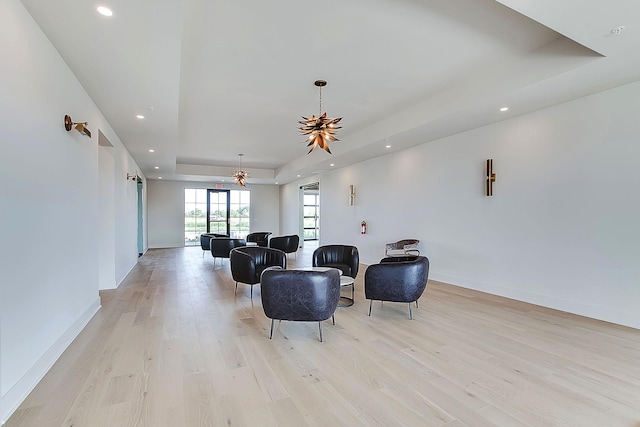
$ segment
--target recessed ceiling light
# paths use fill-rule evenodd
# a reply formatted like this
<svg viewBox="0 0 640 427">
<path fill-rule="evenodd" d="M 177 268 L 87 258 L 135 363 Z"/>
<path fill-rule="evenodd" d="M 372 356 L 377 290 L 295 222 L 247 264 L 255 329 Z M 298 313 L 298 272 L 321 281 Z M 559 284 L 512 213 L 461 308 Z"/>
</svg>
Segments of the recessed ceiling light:
<svg viewBox="0 0 640 427">
<path fill-rule="evenodd" d="M 330 166 L 333 167 L 336 165 L 333 163 L 331 163 Z"/>
<path fill-rule="evenodd" d="M 275 182 L 275 184 L 278 184 L 278 182 Z"/>
<path fill-rule="evenodd" d="M 154 169 L 157 169 L 155 170 L 159 169 L 159 166 L 155 166 Z"/>
<path fill-rule="evenodd" d="M 156 151 L 154 149 L 150 149 L 148 150 L 150 153 L 154 153 Z"/>
<path fill-rule="evenodd" d="M 301 175 L 297 175 L 298 178 L 302 176 Z"/>
<path fill-rule="evenodd" d="M 98 8 L 97 6 L 97 10 L 101 15 L 109 17 L 113 15 L 113 12 L 108 8 L 103 6 L 99 6 Z"/>
<path fill-rule="evenodd" d="M 159 179 L 163 179 L 160 175 L 158 178 Z"/>
<path fill-rule="evenodd" d="M 137 116 L 136 114 L 136 118 L 140 119 L 144 119 L 146 117 L 143 115 L 138 114 Z"/>
<path fill-rule="evenodd" d="M 507 107 L 503 107 L 499 109 L 499 111 L 504 112 L 509 110 L 509 108 Z"/>
<path fill-rule="evenodd" d="M 385 148 L 391 148 L 391 145 L 386 145 Z"/>
</svg>

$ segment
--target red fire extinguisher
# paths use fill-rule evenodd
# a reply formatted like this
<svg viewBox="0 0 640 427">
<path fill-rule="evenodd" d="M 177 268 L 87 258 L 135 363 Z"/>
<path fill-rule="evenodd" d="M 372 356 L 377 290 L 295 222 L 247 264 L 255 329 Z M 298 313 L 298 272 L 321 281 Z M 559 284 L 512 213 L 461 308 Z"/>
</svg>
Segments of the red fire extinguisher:
<svg viewBox="0 0 640 427">
<path fill-rule="evenodd" d="M 363 220 L 361 223 L 361 234 L 366 234 L 367 230 L 367 225 L 366 221 Z"/>
</svg>

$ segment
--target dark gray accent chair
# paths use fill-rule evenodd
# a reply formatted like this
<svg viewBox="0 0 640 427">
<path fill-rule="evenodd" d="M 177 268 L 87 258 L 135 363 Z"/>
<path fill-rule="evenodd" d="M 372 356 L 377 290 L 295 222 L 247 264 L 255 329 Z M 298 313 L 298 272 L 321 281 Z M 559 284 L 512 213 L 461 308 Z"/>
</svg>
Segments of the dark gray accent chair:
<svg viewBox="0 0 640 427">
<path fill-rule="evenodd" d="M 238 247 L 246 246 L 246 242 L 245 239 L 239 239 L 224 237 L 218 237 L 210 239 L 210 251 L 214 259 L 214 268 L 215 264 L 216 258 L 229 258 L 231 250 Z"/>
<path fill-rule="evenodd" d="M 228 236 L 224 234 L 210 233 L 205 233 L 200 235 L 200 239 L 201 247 L 203 252 L 203 256 L 204 258 L 204 253 L 210 251 L 210 240 L 213 238 L 224 237 L 228 237 Z"/>
<path fill-rule="evenodd" d="M 246 241 L 249 242 L 253 242 L 262 247 L 268 247 L 268 244 L 269 236 L 273 233 L 269 232 L 255 232 L 248 234 L 246 237 Z"/>
<path fill-rule="evenodd" d="M 412 319 L 411 303 L 415 302 L 417 308 L 419 299 L 426 288 L 429 270 L 429 259 L 423 256 L 385 257 L 379 263 L 371 265 L 366 269 L 364 279 L 365 298 L 370 299 L 369 315 L 370 317 L 373 300 L 409 303 L 409 318 Z"/>
<path fill-rule="evenodd" d="M 286 254 L 280 250 L 258 246 L 245 246 L 230 250 L 230 265 L 233 279 L 236 283 L 234 288 L 237 293 L 238 282 L 251 285 L 251 297 L 252 299 L 253 286 L 260 283 L 261 274 L 267 268 L 275 266 L 286 268 Z"/>
<path fill-rule="evenodd" d="M 299 235 L 288 235 L 286 236 L 282 236 L 272 237 L 269 241 L 269 247 L 281 250 L 287 254 L 292 253 L 296 254 L 299 247 Z"/>
<path fill-rule="evenodd" d="M 358 272 L 359 266 L 359 255 L 358 250 L 355 246 L 341 245 L 325 245 L 317 248 L 312 255 L 312 265 L 315 267 L 331 267 L 340 269 L 344 275 L 355 278 Z"/>
<path fill-rule="evenodd" d="M 317 248 L 312 255 L 312 265 L 315 267 L 329 267 L 341 269 L 343 275 L 351 277 L 355 279 L 359 269 L 359 254 L 358 250 L 355 246 L 341 245 L 325 245 Z M 355 281 L 350 284 L 351 290 L 350 306 L 355 302 Z"/>
<path fill-rule="evenodd" d="M 335 324 L 334 313 L 337 307 L 340 295 L 340 272 L 335 269 L 323 271 L 287 270 L 276 267 L 272 267 L 263 271 L 261 281 L 261 296 L 263 308 L 266 316 L 271 319 L 270 340 L 273 335 L 274 320 L 303 321 L 319 322 L 320 343 L 323 341 L 322 332 L 322 321 L 332 318 L 333 324 Z"/>
</svg>

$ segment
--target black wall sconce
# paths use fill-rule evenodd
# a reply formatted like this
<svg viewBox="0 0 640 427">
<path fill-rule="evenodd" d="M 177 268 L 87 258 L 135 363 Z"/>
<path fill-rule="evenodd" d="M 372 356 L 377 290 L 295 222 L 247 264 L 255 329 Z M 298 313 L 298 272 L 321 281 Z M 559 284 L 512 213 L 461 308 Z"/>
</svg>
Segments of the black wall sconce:
<svg viewBox="0 0 640 427">
<path fill-rule="evenodd" d="M 87 128 L 88 122 L 73 122 L 72 118 L 68 115 L 64 115 L 64 126 L 66 131 L 71 131 L 73 127 L 81 133 L 83 133 L 91 139 L 91 131 Z"/>
<path fill-rule="evenodd" d="M 486 195 L 488 196 L 492 196 L 493 194 L 493 184 L 496 180 L 496 175 L 493 171 L 493 159 L 487 159 L 486 162 Z"/>
</svg>

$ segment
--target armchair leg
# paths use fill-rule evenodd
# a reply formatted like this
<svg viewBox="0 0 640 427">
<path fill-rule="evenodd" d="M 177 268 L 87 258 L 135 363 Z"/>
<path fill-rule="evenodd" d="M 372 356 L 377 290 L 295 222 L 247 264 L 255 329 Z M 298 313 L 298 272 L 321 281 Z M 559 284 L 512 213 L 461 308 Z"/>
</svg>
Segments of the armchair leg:
<svg viewBox="0 0 640 427">
<path fill-rule="evenodd" d="M 237 293 L 238 282 L 236 280 L 235 285 L 235 289 L 234 294 L 238 294 Z"/>
<path fill-rule="evenodd" d="M 370 300 L 370 303 L 368 316 L 371 316 L 372 304 L 373 300 Z"/>
<path fill-rule="evenodd" d="M 409 308 L 409 312 L 410 320 L 414 320 L 412 318 L 412 312 L 411 303 L 408 304 Z"/>
<path fill-rule="evenodd" d="M 250 296 L 251 300 L 252 299 L 253 289 L 253 285 L 251 285 Z"/>
<path fill-rule="evenodd" d="M 416 305 L 416 308 L 418 308 L 418 300 L 415 301 Z"/>
<path fill-rule="evenodd" d="M 273 330 L 274 324 L 274 319 L 271 319 L 271 323 L 270 332 L 269 338 L 272 339 Z"/>
<path fill-rule="evenodd" d="M 332 324 L 335 325 L 335 318 L 333 314 L 332 317 Z"/>
<path fill-rule="evenodd" d="M 320 322 L 318 322 L 319 326 L 319 330 L 320 342 L 323 342 L 322 331 L 322 323 Z"/>
</svg>

